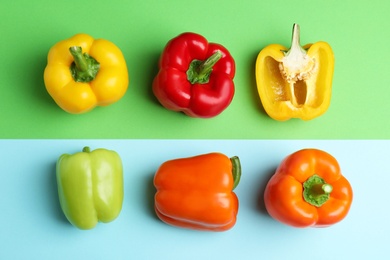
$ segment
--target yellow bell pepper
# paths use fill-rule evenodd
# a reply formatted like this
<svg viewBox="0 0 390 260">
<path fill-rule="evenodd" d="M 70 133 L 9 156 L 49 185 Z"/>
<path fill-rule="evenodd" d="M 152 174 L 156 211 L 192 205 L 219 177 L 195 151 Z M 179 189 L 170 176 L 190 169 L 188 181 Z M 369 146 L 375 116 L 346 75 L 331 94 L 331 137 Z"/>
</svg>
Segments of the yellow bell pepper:
<svg viewBox="0 0 390 260">
<path fill-rule="evenodd" d="M 334 57 L 333 52 L 329 44 L 321 41 L 301 47 L 300 42 L 300 32 L 298 24 L 294 24 L 291 48 L 289 49 L 279 44 L 272 44 L 265 47 L 258 55 L 256 62 L 256 80 L 258 92 L 263 106 L 267 114 L 272 118 L 276 120 L 283 121 L 293 118 L 299 118 L 303 120 L 310 120 L 323 114 L 328 108 L 330 103 L 334 65 Z"/>
<path fill-rule="evenodd" d="M 111 42 L 103 39 L 95 39 L 86 34 L 77 34 L 70 38 L 59 42 L 50 49 L 48 55 L 48 62 L 44 72 L 44 81 L 47 91 L 58 105 L 67 112 L 75 114 L 87 112 L 98 106 L 107 106 L 117 101 L 122 98 L 128 88 L 129 80 L 128 72 L 125 59 L 119 48 Z"/>
</svg>

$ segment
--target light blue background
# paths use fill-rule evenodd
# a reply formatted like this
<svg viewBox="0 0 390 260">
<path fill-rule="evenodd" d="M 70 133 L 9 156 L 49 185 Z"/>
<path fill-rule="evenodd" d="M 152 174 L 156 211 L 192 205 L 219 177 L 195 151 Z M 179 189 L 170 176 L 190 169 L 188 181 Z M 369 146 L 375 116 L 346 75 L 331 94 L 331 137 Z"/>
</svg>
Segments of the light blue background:
<svg viewBox="0 0 390 260">
<path fill-rule="evenodd" d="M 252 140 L 248 141 L 222 140 L 213 141 L 131 140 L 0 140 L 0 155 L 2 168 L 0 186 L 0 231 L 0 259 L 284 259 L 373 259 L 387 256 L 390 229 L 388 224 L 389 208 L 388 198 L 390 141 L 272 141 Z M 153 175 L 158 166 L 166 160 L 196 155 L 213 151 L 222 152 L 229 156 L 239 155 L 243 171 L 240 185 L 235 189 L 240 201 L 238 220 L 234 228 L 224 233 L 201 232 L 171 227 L 157 219 L 153 210 L 153 196 L 155 191 L 152 182 Z M 337 158 L 342 170 L 354 189 L 354 201 L 348 216 L 340 223 L 326 229 L 298 229 L 286 226 L 270 218 L 264 209 L 262 194 L 268 179 L 285 156 L 302 148 L 317 148 L 325 150 Z M 122 158 L 125 171 L 125 198 L 121 214 L 113 223 L 99 224 L 94 230 L 84 231 L 76 229 L 67 222 L 59 207 L 55 175 L 55 162 L 62 153 L 75 153 L 86 145 L 94 149 L 101 147 L 116 150 Z"/>
</svg>

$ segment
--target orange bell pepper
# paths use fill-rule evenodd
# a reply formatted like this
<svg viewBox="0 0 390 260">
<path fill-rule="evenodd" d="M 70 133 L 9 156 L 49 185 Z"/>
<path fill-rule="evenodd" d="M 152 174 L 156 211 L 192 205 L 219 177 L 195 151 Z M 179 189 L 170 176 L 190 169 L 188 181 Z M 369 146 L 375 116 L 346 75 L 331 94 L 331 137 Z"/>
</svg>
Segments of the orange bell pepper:
<svg viewBox="0 0 390 260">
<path fill-rule="evenodd" d="M 128 72 L 125 59 L 120 49 L 111 42 L 103 39 L 95 39 L 86 34 L 77 34 L 70 38 L 59 42 L 52 47 L 48 54 L 48 63 L 44 72 L 44 81 L 47 91 L 57 104 L 64 110 L 73 114 L 77 114 L 87 112 L 98 106 L 107 106 L 119 100 L 125 93 L 128 87 L 129 81 Z"/>
<path fill-rule="evenodd" d="M 176 159 L 168 161 L 162 164 L 157 171 L 154 178 L 154 184 L 157 190 L 155 197 L 155 210 L 158 217 L 164 222 L 173 226 L 198 230 L 213 231 L 225 231 L 233 227 L 236 222 L 236 216 L 238 212 L 238 199 L 236 195 L 232 190 L 236 187 L 240 179 L 241 171 L 240 161 L 238 157 L 229 158 L 223 154 L 217 153 L 211 153 L 187 158 Z"/>
<path fill-rule="evenodd" d="M 269 181 L 266 187 L 264 197 L 265 205 L 268 212 L 273 218 L 285 224 L 295 227 L 327 227 L 340 221 L 346 217 L 352 203 L 353 195 L 352 188 L 349 182 L 341 173 L 339 165 L 335 158 L 329 154 L 323 151 L 315 149 L 305 149 L 296 152 L 285 158 Z"/>
</svg>

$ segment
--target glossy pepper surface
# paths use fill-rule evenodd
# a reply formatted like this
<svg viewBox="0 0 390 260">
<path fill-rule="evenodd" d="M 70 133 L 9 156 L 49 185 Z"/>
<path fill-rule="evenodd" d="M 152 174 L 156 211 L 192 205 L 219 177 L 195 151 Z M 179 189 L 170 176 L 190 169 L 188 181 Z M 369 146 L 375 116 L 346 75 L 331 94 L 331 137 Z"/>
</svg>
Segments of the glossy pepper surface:
<svg viewBox="0 0 390 260">
<path fill-rule="evenodd" d="M 258 92 L 263 106 L 267 114 L 273 119 L 283 121 L 292 118 L 299 118 L 305 120 L 310 120 L 323 114 L 328 108 L 330 104 L 333 74 L 334 68 L 334 54 L 329 44 L 322 41 L 307 45 L 301 47 L 299 38 L 300 34 L 299 26 L 294 23 L 292 42 L 290 50 L 279 44 L 271 44 L 264 48 L 259 54 L 256 61 L 256 79 Z"/>
<path fill-rule="evenodd" d="M 233 191 L 240 179 L 241 169 L 240 163 L 238 157 L 229 158 L 222 154 L 218 153 L 210 153 L 187 158 L 174 159 L 166 162 L 161 165 L 157 171 L 154 178 L 154 184 L 157 190 L 155 197 L 155 210 L 158 217 L 166 223 L 174 226 L 198 230 L 213 231 L 225 231 L 235 226 L 239 203 L 237 196 Z"/>
<path fill-rule="evenodd" d="M 345 218 L 351 206 L 353 197 L 352 187 L 348 181 L 341 173 L 339 165 L 335 158 L 329 154 L 321 150 L 315 149 L 303 149 L 292 154 L 285 158 L 267 184 L 264 196 L 265 204 L 267 210 L 270 215 L 277 220 L 285 224 L 296 227 L 326 227 L 334 224 Z"/>
<path fill-rule="evenodd" d="M 44 80 L 47 91 L 57 104 L 64 110 L 73 114 L 77 114 L 87 112 L 98 106 L 107 106 L 121 99 L 125 93 L 128 87 L 129 79 L 126 62 L 120 49 L 111 42 L 104 39 L 95 39 L 86 34 L 78 34 L 70 38 L 59 42 L 50 49 L 48 55 L 48 62 L 44 72 Z"/>
<path fill-rule="evenodd" d="M 193 33 L 183 33 L 168 42 L 159 60 L 159 71 L 153 82 L 153 90 L 154 94 L 162 105 L 169 110 L 177 111 L 181 111 L 192 117 L 208 118 L 213 117 L 219 114 L 228 107 L 233 98 L 235 90 L 233 79 L 235 75 L 235 62 L 228 50 L 220 44 L 210 43 L 201 35 Z"/>
<path fill-rule="evenodd" d="M 123 196 L 123 171 L 121 159 L 118 154 L 114 151 L 103 149 L 98 149 L 91 151 L 87 146 L 82 151 L 72 155 L 66 154 L 61 155 L 57 162 L 56 170 L 59 198 L 61 207 L 66 217 L 72 225 L 80 229 L 92 229 L 100 221 L 105 223 L 113 221 L 119 214 L 122 208 Z"/>
</svg>

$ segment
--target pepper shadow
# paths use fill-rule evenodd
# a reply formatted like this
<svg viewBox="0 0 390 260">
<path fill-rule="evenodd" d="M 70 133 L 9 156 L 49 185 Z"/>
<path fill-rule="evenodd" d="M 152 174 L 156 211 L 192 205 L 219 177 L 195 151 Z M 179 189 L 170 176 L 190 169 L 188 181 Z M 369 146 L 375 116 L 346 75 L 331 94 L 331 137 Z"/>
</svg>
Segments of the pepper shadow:
<svg viewBox="0 0 390 260">
<path fill-rule="evenodd" d="M 246 70 L 248 74 L 248 78 L 250 79 L 250 91 L 252 99 L 252 102 L 258 111 L 260 111 L 264 116 L 268 116 L 261 102 L 257 88 L 256 76 L 256 72 L 255 70 L 256 66 L 256 62 L 258 54 L 258 52 L 251 55 L 252 59 L 248 66 L 251 66 Z"/>
<path fill-rule="evenodd" d="M 47 197 L 48 201 L 48 205 L 50 209 L 49 211 L 50 211 L 54 219 L 58 220 L 60 223 L 65 224 L 71 226 L 67 219 L 63 213 L 60 205 L 58 192 L 56 174 L 56 164 L 55 163 L 51 165 L 50 166 L 50 170 L 49 168 L 47 175 L 48 173 L 47 184 L 46 182 L 47 187 L 46 188 L 48 196 Z"/>
<path fill-rule="evenodd" d="M 259 184 L 258 187 L 259 187 L 258 191 L 256 207 L 258 211 L 259 211 L 263 214 L 269 216 L 269 215 L 265 206 L 264 197 L 264 193 L 269 180 L 275 174 L 276 168 L 277 167 L 274 167 L 264 172 L 264 174 L 262 174 L 260 179 L 258 180 Z"/>
<path fill-rule="evenodd" d="M 130 85 L 137 88 L 135 90 L 142 100 L 143 98 L 148 102 L 150 102 L 155 105 L 160 105 L 158 101 L 155 97 L 153 93 L 153 82 L 159 70 L 159 66 L 158 66 L 161 53 L 161 49 L 156 49 L 150 50 L 155 47 L 151 47 L 149 48 L 145 48 L 141 51 L 131 54 L 132 59 L 127 61 L 129 68 L 133 68 L 133 70 L 129 71 L 130 79 Z M 132 79 L 132 75 L 134 75 L 134 82 Z M 129 43 L 130 45 L 133 43 Z M 138 81 L 138 83 L 135 82 Z"/>
<path fill-rule="evenodd" d="M 147 215 L 157 220 L 159 220 L 155 212 L 154 205 L 154 201 L 156 190 L 156 189 L 153 182 L 155 173 L 153 171 L 153 173 L 146 176 L 144 186 L 145 194 L 144 199 L 145 197 L 144 205 L 147 205 L 146 209 L 147 211 Z"/>
<path fill-rule="evenodd" d="M 29 80 L 27 85 L 26 83 L 26 93 L 29 93 L 29 97 L 34 97 L 40 107 L 44 107 L 46 106 L 52 108 L 58 108 L 58 107 L 47 91 L 45 86 L 44 79 L 43 74 L 44 76 L 44 71 L 47 65 L 47 49 L 43 50 L 32 52 L 31 56 L 26 55 L 25 60 L 28 61 L 24 64 L 29 64 L 25 70 L 25 75 Z M 30 64 L 35 64 L 31 67 Z"/>
<path fill-rule="evenodd" d="M 149 74 L 147 74 L 145 82 L 146 82 L 148 87 L 146 93 L 147 97 L 156 104 L 160 104 L 159 103 L 153 92 L 153 87 L 152 89 L 154 79 L 159 71 L 158 63 L 159 63 L 160 56 L 161 54 L 157 52 L 156 53 L 152 53 L 150 59 L 150 63 L 147 64 L 148 67 L 146 68 L 148 69 L 144 70 L 149 72 Z"/>
</svg>

